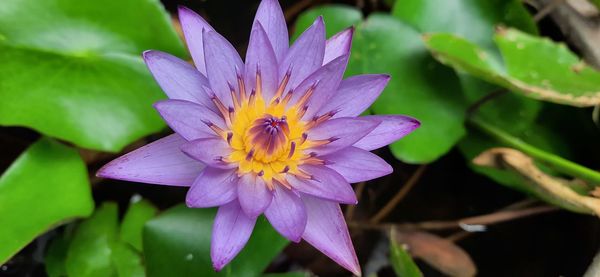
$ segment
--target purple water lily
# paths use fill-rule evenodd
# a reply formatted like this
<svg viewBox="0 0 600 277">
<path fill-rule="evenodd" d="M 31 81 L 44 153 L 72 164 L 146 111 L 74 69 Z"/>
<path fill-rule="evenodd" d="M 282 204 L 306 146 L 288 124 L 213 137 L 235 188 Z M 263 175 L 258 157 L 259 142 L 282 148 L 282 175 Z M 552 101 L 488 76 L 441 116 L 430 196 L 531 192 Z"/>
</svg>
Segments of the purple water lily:
<svg viewBox="0 0 600 277">
<path fill-rule="evenodd" d="M 245 64 L 231 44 L 198 15 L 187 8 L 180 8 L 179 15 L 184 34 L 196 67 L 171 55 L 157 51 L 145 51 L 144 59 L 155 78 L 170 99 L 156 103 L 155 107 L 175 133 L 125 155 L 104 166 L 97 174 L 102 177 L 147 183 L 190 187 L 186 199 L 187 206 L 194 208 L 219 207 L 213 226 L 211 256 L 215 270 L 219 270 L 232 260 L 245 245 L 251 234 L 258 216 L 263 213 L 276 230 L 291 241 L 298 242 L 303 239 L 356 275 L 360 275 L 360 269 L 339 203 L 356 204 L 357 200 L 350 183 L 362 182 L 389 174 L 393 170 L 385 161 L 369 151 L 386 145 L 406 135 L 419 126 L 418 120 L 401 115 L 359 116 L 379 95 L 389 80 L 388 75 L 363 75 L 342 79 L 348 60 L 353 30 L 347 29 L 326 40 L 323 20 L 319 17 L 290 47 L 287 28 L 281 8 L 276 0 L 262 0 L 252 27 Z"/>
</svg>

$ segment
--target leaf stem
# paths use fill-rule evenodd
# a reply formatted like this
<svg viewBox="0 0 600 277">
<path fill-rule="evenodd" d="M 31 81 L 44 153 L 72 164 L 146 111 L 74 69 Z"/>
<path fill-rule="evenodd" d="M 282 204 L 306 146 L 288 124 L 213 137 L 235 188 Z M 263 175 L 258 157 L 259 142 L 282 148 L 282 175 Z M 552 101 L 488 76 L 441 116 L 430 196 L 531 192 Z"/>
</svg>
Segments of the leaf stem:
<svg viewBox="0 0 600 277">
<path fill-rule="evenodd" d="M 588 168 L 553 154 L 544 151 L 529 144 L 518 138 L 513 136 L 498 128 L 479 119 L 473 117 L 469 119 L 472 124 L 488 135 L 505 144 L 511 147 L 521 151 L 535 159 L 546 163 L 550 165 L 558 171 L 573 177 L 577 177 L 585 180 L 591 182 L 591 185 L 600 186 L 600 172 Z"/>
</svg>

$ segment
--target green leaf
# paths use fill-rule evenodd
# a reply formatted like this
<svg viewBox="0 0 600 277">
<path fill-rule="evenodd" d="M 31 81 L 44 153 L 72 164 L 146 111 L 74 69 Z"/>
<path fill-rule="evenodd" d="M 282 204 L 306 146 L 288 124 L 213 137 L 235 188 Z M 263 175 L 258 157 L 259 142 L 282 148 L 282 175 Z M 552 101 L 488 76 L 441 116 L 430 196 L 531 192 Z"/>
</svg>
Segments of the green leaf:
<svg viewBox="0 0 600 277">
<path fill-rule="evenodd" d="M 592 106 L 600 104 L 600 72 L 596 71 L 581 61 L 563 45 L 554 43 L 547 39 L 534 37 L 514 29 L 501 29 L 494 38 L 504 60 L 504 66 L 498 66 L 492 55 L 467 40 L 448 34 L 433 34 L 425 38 L 427 46 L 438 60 L 457 69 L 466 71 L 473 75 L 531 98 L 575 106 Z"/>
<path fill-rule="evenodd" d="M 114 203 L 105 203 L 94 212 L 91 218 L 82 222 L 75 232 L 74 236 L 69 248 L 66 261 L 67 274 L 70 276 L 108 276 L 115 275 L 115 270 L 112 264 L 111 256 L 112 252 L 111 245 L 116 242 L 117 237 L 118 219 L 118 206 Z"/>
<path fill-rule="evenodd" d="M 210 243 L 213 219 L 216 213 L 216 209 L 192 209 L 179 205 L 165 212 L 147 223 L 144 229 L 144 252 L 146 260 L 148 276 L 260 276 L 263 271 L 289 242 L 278 234 L 263 217 L 259 217 L 249 242 L 237 257 L 228 266 L 218 273 L 214 271 L 210 258 Z"/>
<path fill-rule="evenodd" d="M 460 92 L 460 86 L 458 78 L 452 71 L 436 62 L 432 59 L 421 41 L 419 33 L 390 16 L 377 14 L 370 17 L 363 23 L 358 26 L 355 34 L 350 65 L 348 70 L 353 74 L 380 73 L 390 73 L 392 77 L 387 87 L 372 107 L 372 111 L 378 114 L 405 114 L 416 118 L 421 121 L 421 127 L 408 136 L 391 145 L 392 153 L 400 160 L 411 163 L 425 163 L 433 161 L 448 152 L 466 133 L 463 124 L 465 113 L 465 102 Z"/>
<path fill-rule="evenodd" d="M 119 276 L 124 277 L 145 277 L 145 271 L 141 256 L 136 250 L 129 245 L 123 242 L 119 241 L 111 244 L 111 254 L 112 262 Z"/>
<path fill-rule="evenodd" d="M 395 272 L 398 277 L 422 277 L 423 275 L 413 260 L 411 256 L 402 245 L 398 244 L 393 238 L 394 237 L 392 234 L 390 244 L 390 261 Z"/>
<path fill-rule="evenodd" d="M 86 167 L 76 151 L 55 141 L 43 138 L 26 150 L 6 171 L 0 178 L 0 227 L 0 264 L 4 262 L 35 238 L 49 229 L 73 218 L 88 216 L 93 212 L 93 200 L 91 194 Z"/>
<path fill-rule="evenodd" d="M 148 200 L 140 200 L 138 201 L 132 202 L 123 219 L 120 231 L 120 237 L 121 241 L 126 242 L 138 251 L 142 251 L 142 236 L 144 224 L 149 220 L 155 216 L 158 210 Z"/>
<path fill-rule="evenodd" d="M 48 249 L 44 258 L 44 263 L 47 275 L 50 277 L 60 277 L 67 276 L 65 261 L 71 239 L 65 232 L 65 234 L 56 238 L 49 243 Z"/>
<path fill-rule="evenodd" d="M 27 126 L 45 134 L 69 141 L 82 147 L 108 151 L 118 151 L 126 145 L 143 136 L 160 130 L 164 125 L 152 108 L 151 103 L 165 96 L 152 79 L 141 58 L 141 52 L 147 49 L 157 49 L 184 56 L 185 52 L 172 26 L 168 15 L 157 0 L 112 0 L 100 1 L 56 0 L 39 1 L 35 0 L 9 0 L 0 2 L 0 99 L 0 125 L 13 126 Z"/>
<path fill-rule="evenodd" d="M 292 36 L 292 42 L 306 29 L 311 25 L 318 16 L 323 16 L 326 28 L 327 37 L 330 37 L 339 32 L 351 26 L 355 26 L 362 21 L 363 17 L 361 12 L 353 7 L 345 5 L 330 4 L 330 5 L 319 6 L 308 10 L 299 15 L 295 25 L 295 31 Z"/>
<path fill-rule="evenodd" d="M 537 33 L 536 24 L 519 0 L 430 0 L 426 1 L 418 0 L 404 0 L 397 2 L 393 9 L 392 14 L 396 17 L 408 23 L 416 28 L 421 32 L 431 32 L 452 33 L 469 39 L 485 48 L 494 49 L 492 39 L 494 32 L 494 26 L 501 24 L 512 26 L 533 34 Z"/>
</svg>

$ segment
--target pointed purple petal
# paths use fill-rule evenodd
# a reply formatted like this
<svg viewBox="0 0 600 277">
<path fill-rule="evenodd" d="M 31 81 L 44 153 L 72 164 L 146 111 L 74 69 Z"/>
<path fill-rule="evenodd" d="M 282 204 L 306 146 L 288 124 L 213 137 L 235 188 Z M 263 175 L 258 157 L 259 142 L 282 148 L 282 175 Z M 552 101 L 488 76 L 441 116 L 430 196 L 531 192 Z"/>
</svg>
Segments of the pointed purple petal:
<svg viewBox="0 0 600 277">
<path fill-rule="evenodd" d="M 211 245 L 211 257 L 214 269 L 218 272 L 226 265 L 240 252 L 247 242 L 255 225 L 256 219 L 252 219 L 246 216 L 239 205 L 238 201 L 233 201 L 228 204 L 221 206 L 218 211 L 213 226 Z"/>
<path fill-rule="evenodd" d="M 326 121 L 311 129 L 307 132 L 309 140 L 331 140 L 331 142 L 325 145 L 309 149 L 307 150 L 310 152 L 314 152 L 320 155 L 332 153 L 354 144 L 365 136 L 373 131 L 377 126 L 378 122 L 374 120 L 366 120 L 355 118 L 344 117 Z"/>
<path fill-rule="evenodd" d="M 278 72 L 277 61 L 271 45 L 262 25 L 260 23 L 256 23 L 253 28 L 251 33 L 250 40 L 246 56 L 245 73 L 245 83 L 247 91 L 256 88 L 256 75 L 257 69 L 260 70 L 261 75 L 262 93 L 266 101 L 270 100 L 276 92 L 278 79 Z"/>
<path fill-rule="evenodd" d="M 210 83 L 213 93 L 228 107 L 232 107 L 232 102 L 230 86 L 233 86 L 237 93 L 238 74 L 243 77 L 244 65 L 237 51 L 226 39 L 216 32 L 212 31 L 207 32 L 205 29 L 203 36 L 204 38 L 204 50 L 207 73 L 207 77 Z"/>
<path fill-rule="evenodd" d="M 299 196 L 293 191 L 280 185 L 276 185 L 273 194 L 273 200 L 270 205 L 265 211 L 265 215 L 273 227 L 282 235 L 292 241 L 299 242 L 304 231 L 307 219 L 304 205 Z"/>
<path fill-rule="evenodd" d="M 312 94 L 307 103 L 308 108 L 303 118 L 309 120 L 313 117 L 320 108 L 327 103 L 330 98 L 335 94 L 342 79 L 348 61 L 349 55 L 347 54 L 339 57 L 327 64 L 323 66 L 309 76 L 294 89 L 292 100 L 290 101 L 290 105 L 295 104 L 299 98 L 303 96 L 310 87 L 316 85 Z"/>
<path fill-rule="evenodd" d="M 288 49 L 289 36 L 285 19 L 283 12 L 277 0 L 263 0 L 259 6 L 254 21 L 253 27 L 259 22 L 264 28 L 274 51 L 276 58 L 280 62 Z"/>
<path fill-rule="evenodd" d="M 366 181 L 384 176 L 390 174 L 393 170 L 391 166 L 377 155 L 361 149 L 353 147 L 349 147 L 339 151 L 320 157 L 321 159 L 325 160 L 328 167 L 334 170 L 344 177 L 349 183 L 354 183 Z"/>
<path fill-rule="evenodd" d="M 211 123 L 224 129 L 225 123 L 221 116 L 217 115 L 213 111 L 206 107 L 192 102 L 181 100 L 164 100 L 154 104 L 154 106 L 169 126 L 176 132 L 189 141 L 201 138 L 215 137 L 216 133 L 206 124 Z"/>
<path fill-rule="evenodd" d="M 181 148 L 182 151 L 189 156 L 197 160 L 202 162 L 208 166 L 211 167 L 226 169 L 237 167 L 237 165 L 233 163 L 228 163 L 224 161 L 231 153 L 232 149 L 224 139 L 218 138 L 207 138 L 203 139 L 198 139 L 184 144 Z"/>
<path fill-rule="evenodd" d="M 173 134 L 146 145 L 120 157 L 103 166 L 97 173 L 98 178 L 99 177 L 154 184 L 177 186 L 190 186 L 204 168 L 203 164 L 188 157 L 180 151 L 180 146 L 187 142 L 184 138 L 177 134 Z"/>
<path fill-rule="evenodd" d="M 375 122 L 381 122 L 377 127 L 363 138 L 356 142 L 353 146 L 369 151 L 388 145 L 412 132 L 414 130 L 420 126 L 420 122 L 413 118 L 401 115 L 374 115 L 372 116 L 368 116 L 358 117 L 361 119 L 369 120 Z"/>
<path fill-rule="evenodd" d="M 288 70 L 291 70 L 291 75 L 287 87 L 289 89 L 294 88 L 313 72 L 322 66 L 325 46 L 325 29 L 322 17 L 319 17 L 294 43 L 284 57 L 279 66 L 279 79 L 281 80 Z"/>
<path fill-rule="evenodd" d="M 186 42 L 197 69 L 203 74 L 206 75 L 206 69 L 204 53 L 203 36 L 203 30 L 213 31 L 214 30 L 203 18 L 193 11 L 186 7 L 180 6 L 179 9 L 179 18 Z"/>
<path fill-rule="evenodd" d="M 143 55 L 145 61 L 149 69 L 160 86 L 170 99 L 184 100 L 201 104 L 214 110 L 214 105 L 208 95 L 202 88 L 209 85 L 208 80 L 197 70 L 193 66 L 178 58 L 164 52 L 151 50 L 152 51 L 145 51 Z"/>
<path fill-rule="evenodd" d="M 354 29 L 352 26 L 336 34 L 326 41 L 325 51 L 323 64 L 326 64 L 338 57 L 349 53 L 351 46 Z"/>
<path fill-rule="evenodd" d="M 257 177 L 252 174 L 245 174 L 239 178 L 237 188 L 239 201 L 242 208 L 246 215 L 252 218 L 255 218 L 264 212 L 266 208 L 270 205 L 273 198 L 273 193 L 269 190 L 261 177 Z"/>
<path fill-rule="evenodd" d="M 387 84 L 390 78 L 390 75 L 377 74 L 372 75 L 362 75 L 354 76 L 344 80 L 342 80 L 337 91 L 320 109 L 317 114 L 324 114 L 332 111 L 336 112 L 333 118 L 344 117 L 352 117 L 360 115 L 363 112 L 377 99 Z"/>
<path fill-rule="evenodd" d="M 219 206 L 226 204 L 236 199 L 237 193 L 236 189 L 237 181 L 236 173 L 234 169 L 229 169 L 229 170 L 207 167 L 196 179 L 187 194 L 186 199 L 187 206 L 193 208 L 203 208 Z"/>
<path fill-rule="evenodd" d="M 312 176 L 312 179 L 306 179 L 298 178 L 290 174 L 287 175 L 287 179 L 293 188 L 301 192 L 325 199 L 340 203 L 351 204 L 357 204 L 357 199 L 355 194 L 349 183 L 337 172 L 325 166 L 303 165 L 299 167 L 299 168 Z"/>
<path fill-rule="evenodd" d="M 302 238 L 343 267 L 350 271 L 357 276 L 361 276 L 361 270 L 353 246 L 344 217 L 338 204 L 312 197 L 303 195 L 302 198 L 306 207 L 308 219 L 306 228 Z"/>
</svg>

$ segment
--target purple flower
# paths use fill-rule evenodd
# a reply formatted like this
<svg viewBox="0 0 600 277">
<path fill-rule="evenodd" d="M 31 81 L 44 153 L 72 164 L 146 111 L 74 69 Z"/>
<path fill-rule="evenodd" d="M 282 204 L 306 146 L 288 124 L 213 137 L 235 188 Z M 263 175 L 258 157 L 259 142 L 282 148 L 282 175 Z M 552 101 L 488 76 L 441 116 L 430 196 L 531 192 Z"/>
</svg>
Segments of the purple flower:
<svg viewBox="0 0 600 277">
<path fill-rule="evenodd" d="M 171 55 L 157 51 L 145 51 L 144 59 L 155 78 L 170 99 L 156 103 L 155 107 L 175 133 L 125 155 L 104 166 L 97 174 L 102 177 L 148 183 L 190 187 L 186 199 L 187 206 L 194 208 L 219 207 L 213 227 L 211 256 L 215 270 L 219 270 L 232 260 L 249 239 L 258 216 L 264 214 L 275 229 L 291 241 L 298 242 L 303 239 L 356 275 L 360 275 L 360 269 L 339 204 L 356 204 L 357 200 L 350 183 L 365 181 L 392 173 L 392 168 L 384 160 L 368 151 L 385 146 L 409 133 L 420 125 L 417 120 L 401 115 L 359 116 L 379 95 L 389 80 L 388 75 L 363 75 L 342 79 L 348 60 L 353 30 L 348 28 L 326 41 L 323 19 L 319 18 L 289 48 L 287 27 L 279 4 L 274 0 L 263 0 L 253 23 L 245 64 L 232 45 L 197 14 L 186 8 L 180 8 L 179 15 L 184 33 L 195 67 Z"/>
</svg>

